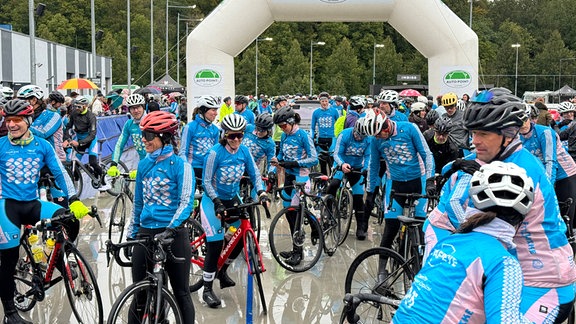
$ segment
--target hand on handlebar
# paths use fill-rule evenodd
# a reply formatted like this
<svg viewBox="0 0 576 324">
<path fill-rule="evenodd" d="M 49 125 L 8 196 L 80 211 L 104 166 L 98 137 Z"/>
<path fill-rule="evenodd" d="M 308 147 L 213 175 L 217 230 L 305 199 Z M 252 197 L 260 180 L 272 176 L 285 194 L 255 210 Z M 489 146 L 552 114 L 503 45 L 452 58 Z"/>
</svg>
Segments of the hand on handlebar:
<svg viewBox="0 0 576 324">
<path fill-rule="evenodd" d="M 270 199 L 267 194 L 266 191 L 262 190 L 258 193 L 258 198 L 260 203 L 267 208 L 271 207 L 270 206 Z"/>
<path fill-rule="evenodd" d="M 69 205 L 70 210 L 74 215 L 77 219 L 80 219 L 87 215 L 90 211 L 86 205 L 79 200 L 76 200 Z"/>
<path fill-rule="evenodd" d="M 352 168 L 350 164 L 346 163 L 345 163 L 343 164 L 342 164 L 341 168 L 344 173 L 348 173 L 352 171 Z"/>
<path fill-rule="evenodd" d="M 162 232 L 160 233 L 155 235 L 154 238 L 155 239 L 159 241 L 163 242 L 174 237 L 176 233 L 175 229 L 171 228 L 167 228 Z"/>
<path fill-rule="evenodd" d="M 217 198 L 213 200 L 215 212 L 216 217 L 219 219 L 223 219 L 223 216 L 226 216 L 226 208 L 222 203 L 220 199 Z"/>
</svg>

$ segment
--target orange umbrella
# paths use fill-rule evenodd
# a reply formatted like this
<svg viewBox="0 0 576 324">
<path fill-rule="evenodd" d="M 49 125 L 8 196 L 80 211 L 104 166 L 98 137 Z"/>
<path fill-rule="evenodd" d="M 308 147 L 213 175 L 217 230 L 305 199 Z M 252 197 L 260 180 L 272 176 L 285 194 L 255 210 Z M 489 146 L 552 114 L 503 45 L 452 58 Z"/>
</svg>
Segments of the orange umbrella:
<svg viewBox="0 0 576 324">
<path fill-rule="evenodd" d="M 98 89 L 98 86 L 91 81 L 87 79 L 79 78 L 73 78 L 63 81 L 57 88 L 58 90 L 71 89 Z"/>
</svg>

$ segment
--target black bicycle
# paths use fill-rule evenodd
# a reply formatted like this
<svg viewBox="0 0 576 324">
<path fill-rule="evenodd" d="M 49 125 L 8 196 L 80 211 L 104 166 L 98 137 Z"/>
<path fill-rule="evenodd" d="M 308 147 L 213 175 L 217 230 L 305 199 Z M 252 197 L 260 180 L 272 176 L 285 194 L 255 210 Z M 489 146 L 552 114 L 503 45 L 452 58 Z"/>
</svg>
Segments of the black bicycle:
<svg viewBox="0 0 576 324">
<path fill-rule="evenodd" d="M 122 190 L 114 199 L 111 210 L 109 222 L 108 235 L 108 239 L 118 243 L 122 242 L 127 219 L 131 216 L 133 204 L 134 196 L 130 188 L 131 183 L 135 182 L 130 178 L 129 173 L 121 173 L 116 179 L 122 186 Z"/>
<path fill-rule="evenodd" d="M 347 323 L 353 324 L 360 323 L 390 323 L 391 320 L 394 314 L 394 310 L 397 309 L 401 301 L 397 299 L 389 298 L 378 294 L 364 293 L 358 294 L 347 294 L 344 298 L 344 307 L 339 322 L 340 324 Z M 371 305 L 367 308 L 362 306 L 366 305 Z"/>
</svg>

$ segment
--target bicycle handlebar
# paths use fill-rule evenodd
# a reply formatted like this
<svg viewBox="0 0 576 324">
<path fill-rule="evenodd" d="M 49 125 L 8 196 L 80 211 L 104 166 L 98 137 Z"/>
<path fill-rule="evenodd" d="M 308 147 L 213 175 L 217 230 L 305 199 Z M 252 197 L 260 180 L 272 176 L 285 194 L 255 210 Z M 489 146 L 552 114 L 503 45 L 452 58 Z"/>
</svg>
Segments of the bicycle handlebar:
<svg viewBox="0 0 576 324">
<path fill-rule="evenodd" d="M 392 208 L 392 204 L 395 197 L 406 198 L 404 199 L 408 202 L 404 204 L 407 205 L 412 205 L 416 200 L 421 199 L 437 199 L 440 197 L 436 195 L 434 195 L 434 196 L 418 194 L 419 193 L 399 193 L 394 190 L 391 190 L 390 195 L 389 203 L 387 209 L 389 210 Z"/>
<path fill-rule="evenodd" d="M 231 211 L 237 209 L 243 210 L 253 206 L 260 205 L 262 205 L 264 208 L 266 215 L 266 217 L 270 220 L 271 216 L 269 209 L 266 204 L 262 204 L 260 201 L 257 200 L 249 202 L 227 208 L 226 211 Z M 233 222 L 238 220 L 242 218 L 242 215 L 232 215 L 234 216 L 224 217 L 221 220 L 223 228 L 225 224 L 227 222 Z"/>
<path fill-rule="evenodd" d="M 51 218 L 43 219 L 39 220 L 36 224 L 32 226 L 34 229 L 42 231 L 53 224 L 58 224 L 70 219 L 75 219 L 74 214 L 68 209 L 64 214 Z M 98 213 L 98 208 L 92 204 L 91 211 L 87 214 L 96 219 L 102 228 L 102 223 Z"/>
<path fill-rule="evenodd" d="M 180 257 L 176 257 L 173 253 L 171 244 L 174 240 L 174 236 L 162 239 L 156 238 L 158 237 L 131 240 L 121 243 L 115 244 L 110 240 L 105 241 L 106 247 L 107 263 L 109 267 L 111 258 L 110 255 L 112 255 L 118 264 L 123 267 L 132 267 L 132 261 L 124 261 L 120 256 L 120 251 L 124 249 L 131 248 L 137 245 L 142 245 L 146 246 L 150 244 L 150 242 L 154 243 L 156 253 L 153 254 L 153 260 L 156 262 L 160 262 L 166 260 L 168 254 L 172 260 L 178 263 L 186 262 L 186 258 Z M 166 249 L 169 253 L 164 250 L 164 246 Z"/>
</svg>

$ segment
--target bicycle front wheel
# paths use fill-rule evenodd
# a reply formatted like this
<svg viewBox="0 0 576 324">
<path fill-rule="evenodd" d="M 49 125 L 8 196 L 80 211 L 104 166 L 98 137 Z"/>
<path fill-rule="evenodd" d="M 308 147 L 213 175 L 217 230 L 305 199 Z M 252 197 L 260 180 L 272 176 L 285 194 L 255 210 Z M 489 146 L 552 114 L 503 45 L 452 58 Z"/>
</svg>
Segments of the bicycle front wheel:
<svg viewBox="0 0 576 324">
<path fill-rule="evenodd" d="M 112 162 L 111 158 L 105 160 L 101 162 L 103 173 L 104 171 L 105 179 L 106 183 L 110 185 L 110 187 L 107 191 L 110 195 L 115 196 L 119 195 L 122 191 L 123 187 L 123 182 L 127 180 L 122 177 L 111 177 L 106 174 L 107 170 L 111 167 L 111 162 Z M 126 173 L 130 172 L 130 171 L 123 161 L 118 161 L 117 166 L 121 173 Z"/>
<path fill-rule="evenodd" d="M 26 293 L 33 288 L 33 275 L 32 266 L 29 260 L 33 257 L 27 253 L 25 249 L 21 248 L 23 250 L 25 250 L 26 254 L 22 257 L 19 258 L 16 267 L 16 272 L 14 276 L 15 283 L 16 287 L 15 293 L 14 300 L 15 307 L 19 310 L 23 312 L 29 311 L 35 306 L 36 302 L 34 295 L 26 296 Z"/>
<path fill-rule="evenodd" d="M 132 324 L 149 323 L 154 323 L 157 318 L 159 323 L 171 323 L 182 324 L 183 322 L 181 311 L 178 307 L 174 296 L 168 291 L 166 287 L 162 287 L 161 297 L 161 301 L 156 300 L 158 286 L 148 281 L 143 281 L 133 284 L 125 289 L 113 305 L 107 321 L 108 324 L 115 324 L 128 323 Z M 158 302 L 162 302 L 161 313 L 156 315 L 156 306 Z"/>
<path fill-rule="evenodd" d="M 248 262 L 250 267 L 251 274 L 257 287 L 260 300 L 260 304 L 262 308 L 264 316 L 267 314 L 267 306 L 263 288 L 261 275 L 263 271 L 263 265 L 260 261 L 259 253 L 258 242 L 253 233 L 248 231 L 246 234 L 246 240 L 245 245 L 247 249 L 248 258 Z M 251 311 L 252 310 L 247 310 L 247 313 Z M 254 297 L 253 291 L 251 294 Z"/>
<path fill-rule="evenodd" d="M 189 280 L 189 285 L 190 292 L 194 292 L 200 289 L 203 284 L 203 266 L 206 253 L 206 248 L 204 231 L 200 223 L 194 219 L 189 219 L 188 222 L 190 241 L 192 252 Z"/>
<path fill-rule="evenodd" d="M 341 234 L 341 221 L 334 197 L 331 195 L 324 195 L 322 198 L 322 202 L 320 205 L 320 214 L 322 218 L 322 228 L 324 239 L 324 250 L 329 256 L 333 255 L 340 244 Z"/>
<path fill-rule="evenodd" d="M 122 242 L 126 223 L 126 216 L 131 215 L 132 207 L 132 203 L 126 194 L 122 193 L 114 199 L 114 201 L 111 210 L 109 224 L 108 239 L 117 244 Z"/>
<path fill-rule="evenodd" d="M 339 224 L 340 226 L 340 236 L 339 245 L 343 244 L 347 237 L 348 236 L 351 225 L 353 213 L 353 197 L 351 192 L 346 188 L 341 188 L 340 193 L 338 199 L 338 208 L 340 220 Z"/>
<path fill-rule="evenodd" d="M 79 323 L 103 323 L 103 311 L 102 300 L 98 286 L 97 279 L 92 269 L 86 260 L 76 248 L 70 243 L 66 243 L 64 249 L 63 267 L 65 274 L 63 274 L 67 295 L 73 312 Z"/>
<path fill-rule="evenodd" d="M 270 224 L 269 233 L 269 242 L 272 254 L 278 263 L 284 268 L 290 271 L 297 272 L 303 272 L 313 267 L 317 262 L 321 255 L 324 243 L 322 231 L 318 221 L 315 216 L 307 212 L 300 218 L 300 206 L 291 206 L 281 210 L 274 218 Z"/>
<path fill-rule="evenodd" d="M 260 240 L 261 222 L 261 211 L 258 205 L 249 208 L 249 213 L 251 226 L 254 231 L 256 235 L 257 240 Z"/>
</svg>

